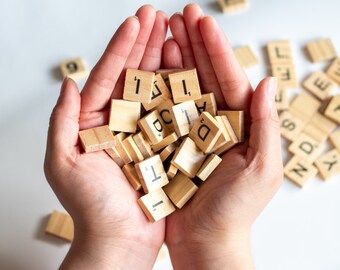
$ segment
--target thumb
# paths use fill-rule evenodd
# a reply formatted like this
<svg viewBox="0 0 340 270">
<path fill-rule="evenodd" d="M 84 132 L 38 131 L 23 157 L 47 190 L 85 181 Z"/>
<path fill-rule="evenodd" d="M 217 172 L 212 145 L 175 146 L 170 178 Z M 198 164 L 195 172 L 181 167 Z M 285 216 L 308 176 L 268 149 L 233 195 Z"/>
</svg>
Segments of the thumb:
<svg viewBox="0 0 340 270">
<path fill-rule="evenodd" d="M 65 78 L 61 88 L 61 92 L 56 105 L 54 108 L 50 118 L 50 122 L 48 134 L 46 156 L 45 161 L 50 160 L 57 161 L 56 159 L 65 160 L 65 157 L 71 154 L 74 150 L 74 146 L 77 145 L 78 140 L 80 105 L 80 95 L 77 86 L 73 80 L 69 78 Z"/>
<path fill-rule="evenodd" d="M 251 121 L 249 145 L 248 157 L 252 159 L 258 156 L 261 157 L 261 161 L 266 161 L 266 157 L 271 159 L 274 163 L 276 156 L 281 163 L 281 150 L 280 127 L 278 115 L 275 103 L 275 95 L 277 87 L 277 79 L 274 77 L 270 77 L 264 79 L 260 82 L 253 95 L 250 111 Z"/>
</svg>

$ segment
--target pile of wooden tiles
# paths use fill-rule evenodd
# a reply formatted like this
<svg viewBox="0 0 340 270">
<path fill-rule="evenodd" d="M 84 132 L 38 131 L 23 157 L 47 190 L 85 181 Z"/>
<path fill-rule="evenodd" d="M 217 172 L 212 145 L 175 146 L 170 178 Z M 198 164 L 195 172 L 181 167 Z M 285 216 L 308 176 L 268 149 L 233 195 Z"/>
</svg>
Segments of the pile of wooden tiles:
<svg viewBox="0 0 340 270">
<path fill-rule="evenodd" d="M 128 69 L 126 73 L 123 100 L 112 99 L 109 123 L 108 125 L 80 131 L 79 135 L 82 146 L 87 153 L 104 149 L 122 170 L 135 190 L 143 189 L 145 195 L 138 199 L 138 203 L 150 221 L 154 222 L 170 214 L 175 211 L 175 207 L 180 208 L 197 192 L 199 183 L 206 180 L 222 160 L 219 156 L 244 139 L 244 116 L 243 111 L 218 111 L 213 93 L 201 94 L 196 69 L 186 70 L 161 70 L 155 73 L 145 71 Z M 141 118 L 142 105 L 146 112 Z"/>
</svg>

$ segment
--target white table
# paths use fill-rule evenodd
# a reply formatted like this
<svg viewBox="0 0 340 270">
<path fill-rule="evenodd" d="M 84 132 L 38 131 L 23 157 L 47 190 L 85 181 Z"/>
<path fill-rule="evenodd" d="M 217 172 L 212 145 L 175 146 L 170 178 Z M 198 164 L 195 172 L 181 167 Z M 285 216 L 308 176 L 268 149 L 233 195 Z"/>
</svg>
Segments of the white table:
<svg viewBox="0 0 340 270">
<path fill-rule="evenodd" d="M 56 269 L 70 246 L 60 240 L 44 235 L 43 231 L 49 213 L 54 209 L 63 210 L 47 183 L 42 171 L 49 115 L 58 95 L 60 83 L 56 70 L 58 63 L 65 59 L 77 56 L 83 56 L 91 67 L 95 64 L 118 25 L 141 5 L 143 1 L 115 1 L 109 0 L 95 1 L 67 0 L 51 1 L 36 0 L 32 1 L 18 0 L 4 1 L 0 2 L 0 127 L 0 150 L 0 199 L 0 269 Z M 257 268 L 265 270 L 320 270 L 333 270 L 340 269 L 339 253 L 340 249 L 340 180 L 338 176 L 325 183 L 317 179 L 312 180 L 308 188 L 302 191 L 286 180 L 280 191 L 256 222 L 253 231 L 253 251 Z M 198 0 L 206 14 L 213 15 L 223 27 L 234 46 L 250 44 L 260 59 L 260 65 L 247 71 L 253 86 L 267 73 L 263 48 L 267 42 L 276 39 L 289 39 L 292 43 L 295 62 L 299 81 L 313 71 L 325 68 L 327 63 L 311 64 L 301 50 L 305 43 L 316 38 L 331 37 L 340 52 L 339 18 L 340 2 L 335 0 L 314 1 L 302 0 L 298 1 L 288 0 L 267 1 L 263 0 L 250 0 L 251 6 L 247 12 L 228 16 L 221 13 L 213 0 Z M 188 1 L 159 1 L 153 0 L 149 2 L 170 14 L 181 10 Z M 155 269 L 172 269 L 168 260 L 156 264 Z"/>
</svg>

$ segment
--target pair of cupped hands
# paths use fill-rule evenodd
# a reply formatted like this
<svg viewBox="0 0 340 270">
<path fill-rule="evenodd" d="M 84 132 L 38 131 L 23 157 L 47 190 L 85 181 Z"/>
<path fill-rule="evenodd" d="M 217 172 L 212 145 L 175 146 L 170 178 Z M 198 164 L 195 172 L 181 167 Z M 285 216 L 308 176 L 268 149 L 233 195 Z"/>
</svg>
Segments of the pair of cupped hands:
<svg viewBox="0 0 340 270">
<path fill-rule="evenodd" d="M 204 14 L 198 5 L 190 4 L 185 7 L 182 13 L 176 13 L 170 17 L 148 5 L 141 7 L 134 16 L 127 18 L 116 31 L 99 61 L 92 70 L 83 90 L 79 93 L 77 86 L 71 79 L 66 78 L 62 85 L 59 99 L 51 115 L 44 169 L 48 181 L 61 203 L 73 218 L 75 230 L 74 240 L 61 268 L 68 269 L 151 269 L 163 242 L 167 244 L 174 269 L 250 269 L 254 268 L 251 256 L 250 239 L 252 224 L 279 188 L 282 181 L 282 167 L 279 123 L 274 100 L 276 88 L 276 78 L 263 79 L 254 91 L 233 53 L 231 46 L 224 33 L 213 18 Z M 87 154 L 83 153 L 78 143 L 78 134 L 80 130 L 108 124 L 110 98 L 122 98 L 125 73 L 126 68 L 155 71 L 161 68 L 168 69 L 197 68 L 202 92 L 214 92 L 219 109 L 244 110 L 248 119 L 246 141 L 230 150 L 222 156 L 223 161 L 186 206 L 161 221 L 150 223 L 136 202 L 142 194 L 133 190 L 120 168 L 104 151 Z M 172 37 L 165 39 L 169 25 Z"/>
</svg>

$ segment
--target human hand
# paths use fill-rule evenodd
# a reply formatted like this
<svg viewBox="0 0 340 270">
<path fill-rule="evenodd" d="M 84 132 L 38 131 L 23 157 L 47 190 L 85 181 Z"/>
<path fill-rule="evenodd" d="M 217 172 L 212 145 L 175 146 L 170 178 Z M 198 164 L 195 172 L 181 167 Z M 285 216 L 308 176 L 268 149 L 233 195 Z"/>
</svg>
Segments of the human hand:
<svg viewBox="0 0 340 270">
<path fill-rule="evenodd" d="M 62 268 L 91 269 L 150 269 L 153 265 L 164 239 L 165 220 L 153 224 L 148 222 L 135 200 L 141 196 L 132 188 L 121 170 L 109 156 L 103 151 L 87 154 L 81 152 L 78 145 L 78 133 L 80 129 L 85 129 L 106 124 L 108 120 L 109 104 L 110 98 L 122 98 L 125 70 L 129 68 L 155 71 L 160 68 L 162 50 L 167 30 L 167 16 L 162 12 L 157 12 L 150 6 L 144 6 L 137 11 L 136 16 L 128 18 L 119 28 L 113 37 L 100 60 L 91 72 L 84 88 L 80 96 L 76 84 L 70 79 L 65 79 L 61 91 L 60 96 L 51 116 L 44 169 L 48 181 L 62 204 L 72 217 L 75 229 L 75 236 L 69 253 L 63 263 Z"/>
<path fill-rule="evenodd" d="M 168 39 L 164 46 L 164 60 L 165 68 L 197 68 L 202 90 L 214 92 L 219 109 L 244 110 L 250 116 L 249 137 L 245 142 L 233 148 L 222 156 L 223 161 L 186 206 L 166 218 L 166 240 L 175 269 L 252 269 L 253 265 L 250 253 L 250 233 L 252 224 L 279 188 L 283 179 L 279 124 L 274 99 L 276 88 L 276 81 L 273 77 L 265 79 L 259 84 L 254 93 L 243 71 L 232 53 L 232 49 L 223 32 L 217 25 L 214 19 L 210 17 L 205 17 L 201 9 L 196 4 L 190 4 L 184 8 L 183 14 L 174 14 L 169 21 L 170 28 L 174 39 Z"/>
</svg>

